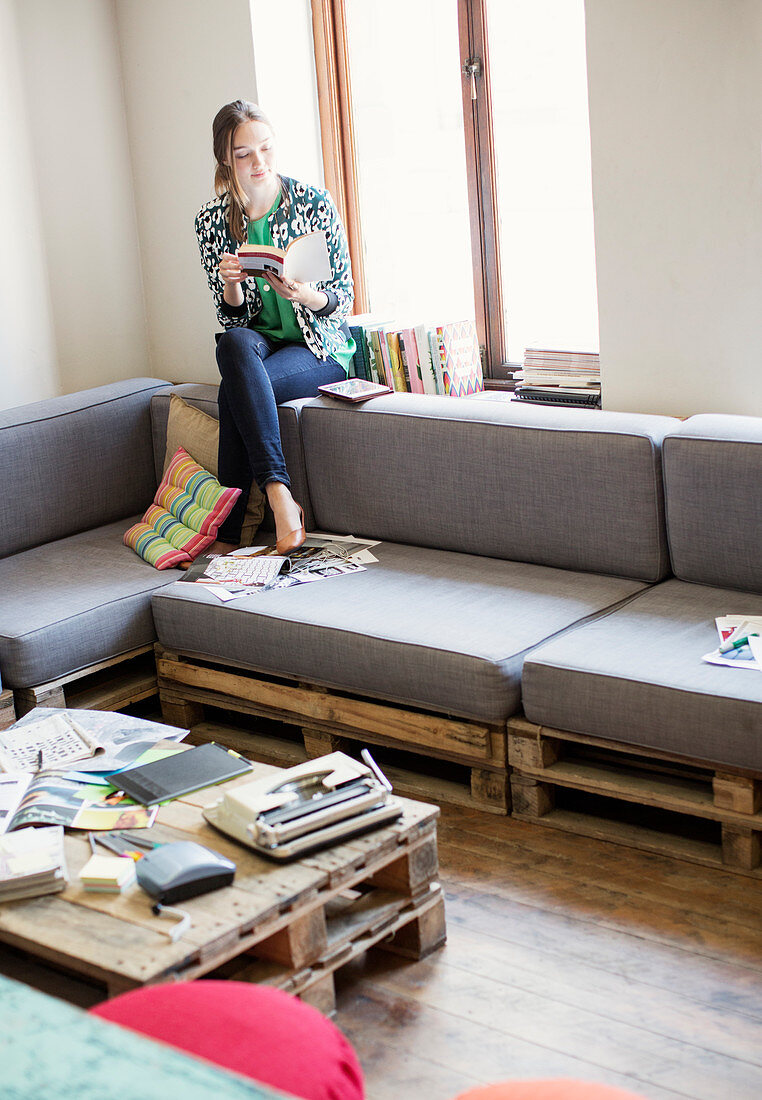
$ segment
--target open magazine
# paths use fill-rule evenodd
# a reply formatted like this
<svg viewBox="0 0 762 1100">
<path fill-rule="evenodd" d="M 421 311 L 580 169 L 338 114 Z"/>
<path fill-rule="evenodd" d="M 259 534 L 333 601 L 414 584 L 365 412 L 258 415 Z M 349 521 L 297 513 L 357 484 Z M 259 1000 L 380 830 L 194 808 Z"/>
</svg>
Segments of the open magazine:
<svg viewBox="0 0 762 1100">
<path fill-rule="evenodd" d="M 40 720 L 51 715 L 73 717 L 102 748 L 97 756 L 75 761 L 69 768 L 16 769 L 0 771 L 0 834 L 13 831 L 29 825 L 56 825 L 85 830 L 109 830 L 146 827 L 153 822 L 157 809 L 137 805 L 105 778 L 105 773 L 116 773 L 136 763 L 147 763 L 180 750 L 179 743 L 189 731 L 112 712 L 76 710 L 72 712 L 50 708 L 37 708 L 18 721 L 5 735 L 27 726 L 33 730 Z"/>
<path fill-rule="evenodd" d="M 29 712 L 1 735 L 6 738 L 15 733 L 37 724 L 41 719 L 52 717 L 68 718 L 87 731 L 90 738 L 99 745 L 99 752 L 87 759 L 77 759 L 76 765 L 77 772 L 113 772 L 129 766 L 159 741 L 183 741 L 187 736 L 189 731 L 161 723 L 146 720 L 120 713 L 96 710 L 63 709 L 38 707 Z M 44 769 L 58 765 L 43 758 Z M 36 769 L 17 766 L 15 770 L 30 771 Z"/>
<path fill-rule="evenodd" d="M 11 832 L 24 826 L 46 824 L 94 831 L 146 827 L 153 823 L 157 809 L 137 805 L 122 792 L 105 783 L 97 783 L 82 774 L 50 771 L 33 774 L 16 772 L 0 773 L 0 833 Z"/>
<path fill-rule="evenodd" d="M 0 732 L 0 766 L 3 770 L 48 768 L 64 766 L 76 761 L 105 754 L 105 746 L 65 711 L 56 711 L 51 714 L 26 723 L 17 723 L 7 730 Z"/>
</svg>

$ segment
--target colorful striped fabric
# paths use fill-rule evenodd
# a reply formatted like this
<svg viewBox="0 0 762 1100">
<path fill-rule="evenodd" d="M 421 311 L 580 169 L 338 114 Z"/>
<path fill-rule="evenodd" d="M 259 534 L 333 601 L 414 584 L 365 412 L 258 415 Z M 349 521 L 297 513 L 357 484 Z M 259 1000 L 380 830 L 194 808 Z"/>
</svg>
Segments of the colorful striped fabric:
<svg viewBox="0 0 762 1100">
<path fill-rule="evenodd" d="M 194 461 L 181 446 L 167 468 L 152 503 L 139 523 L 132 526 L 124 535 L 124 543 L 158 569 L 167 569 L 186 561 L 191 562 L 205 549 L 215 541 L 219 527 L 231 510 L 240 493 L 240 489 L 223 487 L 215 477 Z"/>
</svg>

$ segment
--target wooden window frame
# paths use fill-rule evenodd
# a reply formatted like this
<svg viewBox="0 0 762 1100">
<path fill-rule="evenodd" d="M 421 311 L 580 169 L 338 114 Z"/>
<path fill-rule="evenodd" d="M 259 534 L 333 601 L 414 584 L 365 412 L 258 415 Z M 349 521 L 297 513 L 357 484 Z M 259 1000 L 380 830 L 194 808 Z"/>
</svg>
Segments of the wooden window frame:
<svg viewBox="0 0 762 1100">
<path fill-rule="evenodd" d="M 321 141 L 326 186 L 334 199 L 346 229 L 354 283 L 355 313 L 368 312 L 368 298 L 359 202 L 359 195 L 344 0 L 311 0 L 314 48 L 316 64 Z"/>
<path fill-rule="evenodd" d="M 464 126 L 476 323 L 485 376 L 498 385 L 509 377 L 506 349 L 497 199 L 497 183 L 485 0 L 457 0 Z M 326 184 L 336 202 L 347 231 L 355 288 L 355 312 L 362 313 L 369 311 L 354 135 L 345 0 L 311 0 L 322 151 Z"/>
<path fill-rule="evenodd" d="M 486 10 L 485 0 L 458 0 L 458 15 L 464 125 L 469 202 L 476 322 L 486 376 L 506 378 L 506 347 L 499 225 L 497 209 L 497 181 Z"/>
</svg>

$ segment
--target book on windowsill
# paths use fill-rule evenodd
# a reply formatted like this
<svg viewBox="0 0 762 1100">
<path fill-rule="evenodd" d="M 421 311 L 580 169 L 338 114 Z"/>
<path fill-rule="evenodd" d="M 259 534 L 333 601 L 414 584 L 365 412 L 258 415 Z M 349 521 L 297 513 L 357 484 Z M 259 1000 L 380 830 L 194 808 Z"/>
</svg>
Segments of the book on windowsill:
<svg viewBox="0 0 762 1100">
<path fill-rule="evenodd" d="M 318 387 L 319 392 L 327 396 L 354 403 L 360 402 L 394 392 L 389 386 L 382 385 L 357 378 L 349 378 L 344 381 L 323 385 Z"/>
<path fill-rule="evenodd" d="M 564 367 L 599 371 L 599 353 L 580 349 L 569 350 L 557 349 L 547 349 L 536 347 L 526 347 L 524 355 L 524 364 L 528 367 L 548 367 L 558 369 Z"/>
<path fill-rule="evenodd" d="M 438 324 L 433 327 L 432 354 L 438 357 L 438 375 L 441 375 L 441 392 L 448 396 L 465 397 L 484 391 L 481 357 L 475 323 L 471 318 L 463 321 Z"/>
<path fill-rule="evenodd" d="M 324 230 L 317 230 L 291 241 L 285 249 L 272 246 L 245 244 L 238 248 L 237 255 L 242 268 L 248 275 L 263 276 L 268 273 L 299 282 L 310 282 L 331 280 L 332 272 Z"/>
<path fill-rule="evenodd" d="M 518 385 L 515 390 L 512 400 L 530 403 L 571 407 L 601 408 L 601 396 L 599 387 L 591 387 L 567 388 L 559 386 L 538 386 Z"/>
</svg>

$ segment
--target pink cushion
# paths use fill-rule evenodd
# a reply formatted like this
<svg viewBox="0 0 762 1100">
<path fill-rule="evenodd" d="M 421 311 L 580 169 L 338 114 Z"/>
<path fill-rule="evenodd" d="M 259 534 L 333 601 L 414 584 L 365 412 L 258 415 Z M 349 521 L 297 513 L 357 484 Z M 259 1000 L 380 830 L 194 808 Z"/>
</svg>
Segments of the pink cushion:
<svg viewBox="0 0 762 1100">
<path fill-rule="evenodd" d="M 141 521 L 128 528 L 123 537 L 123 542 L 157 569 L 168 569 L 184 562 L 189 563 L 216 540 L 219 526 L 229 514 L 241 492 L 240 488 L 226 488 L 210 473 L 193 460 L 194 459 L 180 446 L 167 468 L 153 500 Z"/>
<path fill-rule="evenodd" d="M 362 1071 L 351 1045 L 335 1025 L 315 1009 L 282 991 L 263 986 L 233 981 L 201 981 L 146 987 L 122 994 L 89 1010 L 95 1015 L 157 1039 L 243 1075 L 306 1100 L 363 1100 L 364 1090 Z"/>
<path fill-rule="evenodd" d="M 566 1079 L 512 1081 L 474 1088 L 457 1096 L 454 1100 L 643 1100 L 642 1096 L 619 1088 L 585 1081 Z"/>
</svg>

